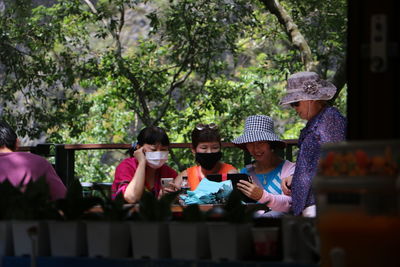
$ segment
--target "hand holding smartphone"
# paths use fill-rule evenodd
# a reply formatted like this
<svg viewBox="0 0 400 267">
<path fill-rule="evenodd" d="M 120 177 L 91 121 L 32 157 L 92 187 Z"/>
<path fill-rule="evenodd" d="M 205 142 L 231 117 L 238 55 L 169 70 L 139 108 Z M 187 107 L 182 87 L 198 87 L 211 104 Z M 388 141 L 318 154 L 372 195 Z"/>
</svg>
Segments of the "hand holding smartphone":
<svg viewBox="0 0 400 267">
<path fill-rule="evenodd" d="M 238 190 L 241 192 L 242 200 L 247 203 L 253 203 L 258 202 L 254 200 L 245 195 L 245 194 L 238 189 L 237 184 L 238 184 L 240 180 L 246 181 L 250 183 L 253 183 L 252 179 L 249 175 L 240 173 L 236 173 L 238 174 L 228 174 L 228 179 L 231 180 L 232 184 L 234 190 Z"/>
</svg>

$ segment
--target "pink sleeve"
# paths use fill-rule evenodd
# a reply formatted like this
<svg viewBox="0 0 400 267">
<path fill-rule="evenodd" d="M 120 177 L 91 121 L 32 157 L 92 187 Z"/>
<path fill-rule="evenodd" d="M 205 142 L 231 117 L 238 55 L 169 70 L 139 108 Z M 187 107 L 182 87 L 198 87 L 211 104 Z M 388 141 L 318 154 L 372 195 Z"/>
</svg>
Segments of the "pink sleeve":
<svg viewBox="0 0 400 267">
<path fill-rule="evenodd" d="M 50 163 L 45 164 L 48 165 L 47 170 L 45 175 L 47 183 L 48 183 L 49 187 L 49 189 L 52 200 L 61 199 L 59 198 L 64 198 L 66 194 L 66 188 L 61 179 L 57 174 L 54 169 Z"/>
<path fill-rule="evenodd" d="M 285 178 L 289 176 L 293 176 L 295 169 L 296 164 L 289 161 L 285 161 L 285 162 L 282 168 L 281 175 L 281 179 Z"/>
<path fill-rule="evenodd" d="M 130 163 L 129 160 L 130 159 L 126 159 L 119 164 L 116 169 L 115 176 L 112 186 L 112 197 L 113 199 L 120 193 L 124 194 L 125 191 L 131 180 L 132 180 L 138 166 L 134 164 L 135 162 L 133 158 L 132 159 Z"/>
<path fill-rule="evenodd" d="M 288 212 L 291 206 L 292 200 L 293 199 L 289 196 L 283 195 L 276 195 L 268 193 L 266 190 L 263 190 L 263 194 L 261 198 L 258 202 L 261 203 L 266 203 L 266 205 L 270 208 L 275 211 Z"/>
</svg>

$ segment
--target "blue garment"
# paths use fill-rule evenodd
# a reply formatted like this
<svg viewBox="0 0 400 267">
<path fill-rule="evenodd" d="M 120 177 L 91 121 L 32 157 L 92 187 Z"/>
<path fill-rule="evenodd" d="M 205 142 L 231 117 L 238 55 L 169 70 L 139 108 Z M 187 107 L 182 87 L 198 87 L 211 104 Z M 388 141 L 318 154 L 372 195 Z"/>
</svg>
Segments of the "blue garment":
<svg viewBox="0 0 400 267">
<path fill-rule="evenodd" d="M 275 194 L 275 195 L 282 194 L 281 183 L 281 175 L 282 168 L 285 162 L 286 161 L 282 161 L 276 168 L 267 173 L 260 174 L 256 174 L 257 179 L 256 183 L 263 187 L 268 193 Z M 239 172 L 251 175 L 248 168 L 244 168 Z"/>
<path fill-rule="evenodd" d="M 186 205 L 195 204 L 212 204 L 221 203 L 225 202 L 232 191 L 232 181 L 228 180 L 220 182 L 209 181 L 207 178 L 203 178 L 200 182 L 197 187 L 194 191 L 188 191 L 186 196 L 182 194 L 180 197 Z"/>
<path fill-rule="evenodd" d="M 335 107 L 326 107 L 321 112 L 311 119 L 301 131 L 299 139 L 299 151 L 296 163 L 296 166 L 291 185 L 292 195 L 292 209 L 295 215 L 300 215 L 305 208 L 315 204 L 315 198 L 311 187 L 313 177 L 317 174 L 318 162 L 321 152 L 321 144 L 344 141 L 346 136 L 346 120 Z"/>
</svg>

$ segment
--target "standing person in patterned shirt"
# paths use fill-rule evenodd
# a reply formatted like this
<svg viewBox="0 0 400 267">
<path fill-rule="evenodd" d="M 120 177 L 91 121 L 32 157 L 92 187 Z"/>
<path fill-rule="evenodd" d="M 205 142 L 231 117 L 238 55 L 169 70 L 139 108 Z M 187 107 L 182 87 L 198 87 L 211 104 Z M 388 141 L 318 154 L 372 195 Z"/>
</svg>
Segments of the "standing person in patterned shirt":
<svg viewBox="0 0 400 267">
<path fill-rule="evenodd" d="M 311 187 L 313 177 L 316 176 L 322 145 L 328 143 L 345 141 L 346 132 L 346 119 L 335 107 L 331 107 L 327 103 L 335 94 L 337 89 L 333 84 L 319 78 L 317 74 L 313 72 L 300 72 L 292 75 L 288 78 L 287 91 L 281 102 L 282 106 L 290 106 L 295 109 L 299 117 L 308 121 L 305 127 L 301 131 L 299 139 L 299 152 L 297 158 L 295 171 L 293 177 L 282 181 L 282 189 L 287 194 L 291 194 L 292 198 L 292 210 L 295 215 L 302 215 L 306 217 L 315 217 L 316 213 L 315 198 Z"/>
<path fill-rule="evenodd" d="M 285 177 L 292 176 L 296 165 L 290 161 L 284 160 L 275 153 L 275 149 L 284 148 L 286 144 L 275 134 L 274 129 L 273 122 L 270 117 L 263 115 L 253 115 L 246 118 L 244 133 L 232 142 L 240 148 L 248 151 L 254 159 L 254 162 L 242 169 L 241 172 L 252 176 L 253 184 L 242 180 L 237 185 L 239 189 L 248 197 L 262 203 L 267 203 L 267 206 L 273 211 L 262 214 L 257 214 L 263 217 L 279 217 L 285 212 L 289 211 L 291 203 L 291 198 L 287 196 L 283 195 L 281 187 L 281 179 Z"/>
</svg>

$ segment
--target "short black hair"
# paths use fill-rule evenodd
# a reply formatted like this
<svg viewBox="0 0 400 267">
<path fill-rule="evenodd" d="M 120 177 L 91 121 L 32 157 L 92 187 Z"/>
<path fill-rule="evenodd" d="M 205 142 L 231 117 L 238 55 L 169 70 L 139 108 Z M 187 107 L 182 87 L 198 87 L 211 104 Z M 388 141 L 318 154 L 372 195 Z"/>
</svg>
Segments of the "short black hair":
<svg viewBox="0 0 400 267">
<path fill-rule="evenodd" d="M 0 121 L 0 147 L 6 147 L 9 149 L 14 151 L 16 148 L 16 146 L 17 136 L 15 132 L 8 123 L 4 122 L 5 121 Z"/>
<path fill-rule="evenodd" d="M 199 131 L 196 127 L 193 131 L 191 135 L 192 139 L 192 148 L 195 150 L 199 143 L 206 142 L 219 142 L 221 145 L 221 137 L 219 132 L 217 128 L 212 129 L 208 127 L 205 128 Z"/>
<path fill-rule="evenodd" d="M 170 142 L 168 136 L 165 131 L 165 130 L 160 127 L 156 126 L 150 126 L 143 128 L 140 132 L 137 138 L 137 144 L 141 146 L 145 144 L 147 144 L 154 145 L 159 143 L 164 146 L 169 146 Z M 136 151 L 136 146 L 133 146 L 128 152 L 132 158 L 135 149 Z"/>
</svg>

